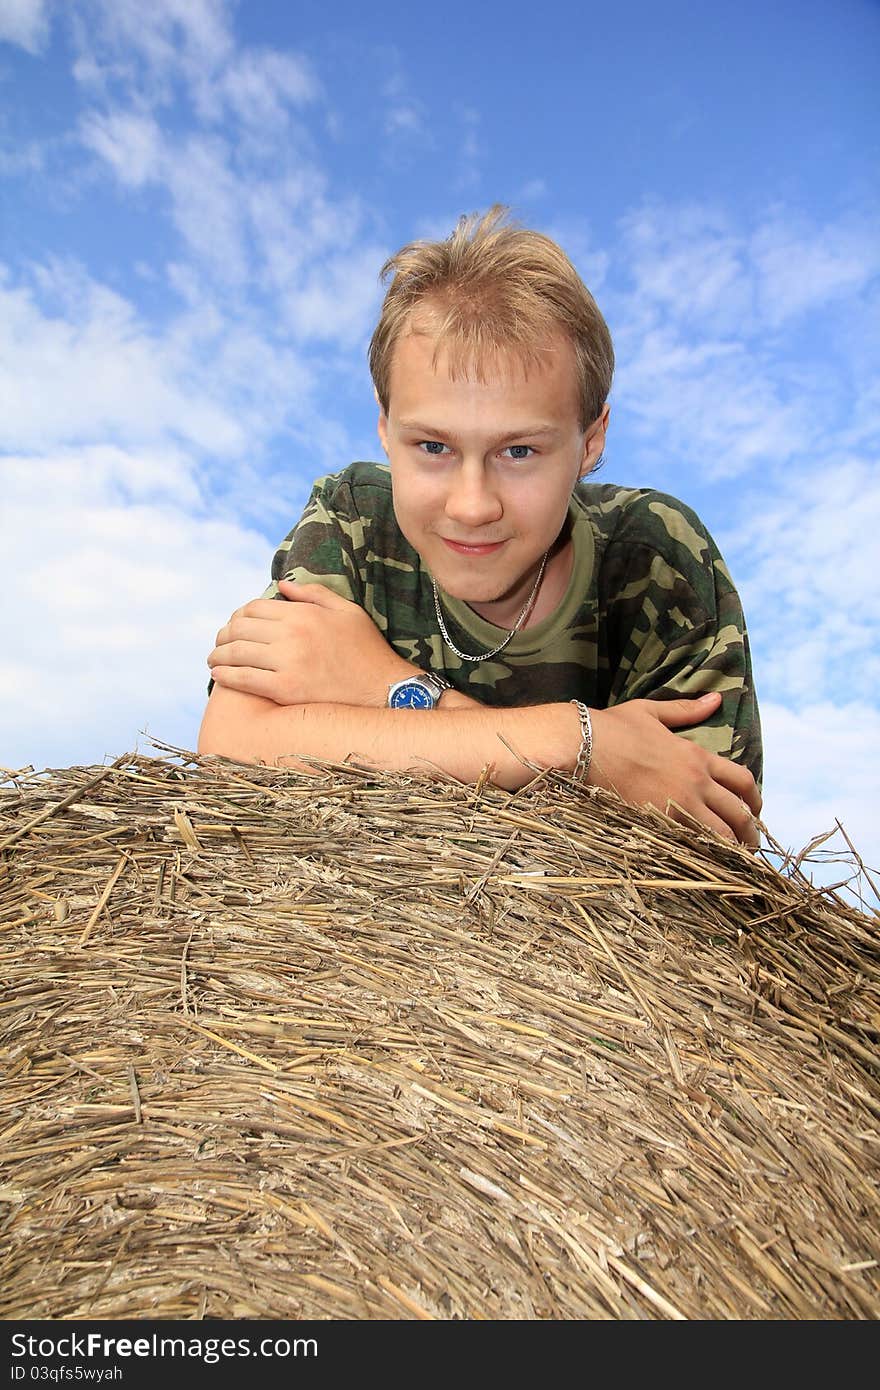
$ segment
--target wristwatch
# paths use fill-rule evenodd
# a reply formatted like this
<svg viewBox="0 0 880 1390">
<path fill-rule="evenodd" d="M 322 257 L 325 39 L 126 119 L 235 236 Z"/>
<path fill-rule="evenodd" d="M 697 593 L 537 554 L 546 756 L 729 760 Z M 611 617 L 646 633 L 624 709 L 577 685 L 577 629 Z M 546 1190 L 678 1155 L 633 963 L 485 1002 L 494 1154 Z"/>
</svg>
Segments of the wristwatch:
<svg viewBox="0 0 880 1390">
<path fill-rule="evenodd" d="M 390 708 L 434 709 L 445 690 L 451 689 L 451 683 L 444 678 L 428 672 L 420 672 L 393 684 L 389 689 L 387 703 Z"/>
</svg>

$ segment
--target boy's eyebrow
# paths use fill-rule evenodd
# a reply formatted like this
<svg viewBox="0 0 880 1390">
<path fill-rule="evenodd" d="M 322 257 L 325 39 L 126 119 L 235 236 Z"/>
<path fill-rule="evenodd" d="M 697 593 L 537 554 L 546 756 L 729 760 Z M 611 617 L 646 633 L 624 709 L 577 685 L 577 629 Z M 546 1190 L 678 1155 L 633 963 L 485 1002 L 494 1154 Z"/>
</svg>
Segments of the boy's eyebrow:
<svg viewBox="0 0 880 1390">
<path fill-rule="evenodd" d="M 559 428 L 551 425 L 526 425 L 503 431 L 498 437 L 511 438 L 523 436 L 536 437 L 556 436 L 559 432 Z M 399 428 L 422 434 L 427 437 L 433 437 L 437 434 L 449 434 L 454 432 L 444 428 L 425 424 L 414 420 L 401 419 L 397 421 Z"/>
</svg>

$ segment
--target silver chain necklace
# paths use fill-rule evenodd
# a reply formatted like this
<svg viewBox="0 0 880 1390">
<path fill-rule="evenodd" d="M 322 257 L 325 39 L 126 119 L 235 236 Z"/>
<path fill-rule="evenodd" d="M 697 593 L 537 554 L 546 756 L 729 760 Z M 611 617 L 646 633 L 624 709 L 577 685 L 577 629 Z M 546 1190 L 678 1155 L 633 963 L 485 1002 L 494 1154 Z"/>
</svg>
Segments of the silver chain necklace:
<svg viewBox="0 0 880 1390">
<path fill-rule="evenodd" d="M 484 661 L 496 655 L 506 647 L 526 620 L 534 604 L 541 584 L 549 554 L 549 548 L 543 555 L 535 583 L 529 596 L 515 623 L 500 644 L 488 652 L 475 656 L 464 653 L 453 643 L 445 624 L 442 614 L 437 583 L 432 576 L 432 581 L 435 611 L 438 623 L 443 639 L 452 652 L 462 660 L 475 663 Z"/>
</svg>

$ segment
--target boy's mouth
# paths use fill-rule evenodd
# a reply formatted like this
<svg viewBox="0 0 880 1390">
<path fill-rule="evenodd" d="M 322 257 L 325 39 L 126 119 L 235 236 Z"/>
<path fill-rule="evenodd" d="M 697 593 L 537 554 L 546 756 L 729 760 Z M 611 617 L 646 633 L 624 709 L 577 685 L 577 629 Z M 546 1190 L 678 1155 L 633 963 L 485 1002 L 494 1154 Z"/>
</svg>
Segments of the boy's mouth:
<svg viewBox="0 0 880 1390">
<path fill-rule="evenodd" d="M 487 543 L 462 543 L 443 537 L 444 544 L 457 553 L 462 555 L 479 556 L 492 554 L 501 548 L 506 543 L 502 541 Z"/>
</svg>

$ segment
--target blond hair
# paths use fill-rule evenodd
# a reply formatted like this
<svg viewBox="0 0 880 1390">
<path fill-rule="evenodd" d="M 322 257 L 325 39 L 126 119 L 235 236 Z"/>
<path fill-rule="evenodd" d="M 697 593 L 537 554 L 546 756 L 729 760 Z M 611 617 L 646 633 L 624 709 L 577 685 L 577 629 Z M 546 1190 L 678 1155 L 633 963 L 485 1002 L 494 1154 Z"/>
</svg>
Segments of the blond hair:
<svg viewBox="0 0 880 1390">
<path fill-rule="evenodd" d="M 496 204 L 486 212 L 461 217 L 454 231 L 444 241 L 417 241 L 407 244 L 384 264 L 380 277 L 383 283 L 390 281 L 369 350 L 369 366 L 381 409 L 388 413 L 391 363 L 397 340 L 412 329 L 429 331 L 435 339 L 434 365 L 445 348 L 453 376 L 471 370 L 483 381 L 488 362 L 510 352 L 527 364 L 537 362 L 548 349 L 548 340 L 562 332 L 572 344 L 577 370 L 582 428 L 586 429 L 599 415 L 610 393 L 615 357 L 609 329 L 594 299 L 567 256 L 553 239 L 508 221 L 508 209 Z"/>
</svg>

